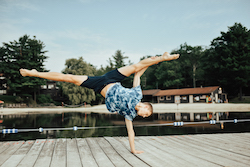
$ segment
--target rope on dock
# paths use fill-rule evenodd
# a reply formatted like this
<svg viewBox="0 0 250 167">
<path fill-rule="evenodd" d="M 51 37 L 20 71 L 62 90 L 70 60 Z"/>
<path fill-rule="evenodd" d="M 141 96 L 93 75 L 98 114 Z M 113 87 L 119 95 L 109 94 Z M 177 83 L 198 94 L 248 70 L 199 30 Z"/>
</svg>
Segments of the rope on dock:
<svg viewBox="0 0 250 167">
<path fill-rule="evenodd" d="M 75 130 L 73 131 L 79 130 L 96 129 L 112 128 L 116 128 L 123 127 L 125 126 L 109 126 L 91 127 L 81 127 L 73 126 L 75 127 L 63 128 L 43 128 L 41 127 L 37 129 L 14 129 L 16 128 L 10 129 L 2 129 L 2 131 L 0 131 L 3 134 L 8 134 L 22 132 L 33 132 L 37 131 L 40 132 L 52 130 Z M 236 124 L 236 123 L 243 122 L 250 122 L 250 119 L 236 119 L 232 120 L 223 120 L 219 121 L 213 120 L 208 121 L 192 122 L 182 122 L 184 121 L 169 123 L 161 124 L 157 124 L 139 125 L 134 125 L 134 127 L 138 127 L 153 126 L 172 126 L 181 127 L 185 125 L 189 125 L 206 124 L 214 125 L 217 123 L 228 123 L 232 122 Z"/>
</svg>

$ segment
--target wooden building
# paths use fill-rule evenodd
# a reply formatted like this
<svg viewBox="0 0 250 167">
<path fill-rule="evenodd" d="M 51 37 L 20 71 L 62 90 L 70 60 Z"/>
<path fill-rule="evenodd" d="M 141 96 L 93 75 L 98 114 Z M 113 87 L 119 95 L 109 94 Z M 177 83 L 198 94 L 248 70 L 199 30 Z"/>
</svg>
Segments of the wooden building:
<svg viewBox="0 0 250 167">
<path fill-rule="evenodd" d="M 41 85 L 40 92 L 42 94 L 50 95 L 53 100 L 58 101 L 62 101 L 66 99 L 63 97 L 62 92 L 57 85 L 57 82 L 55 82 L 57 81 L 47 80 L 46 85 Z"/>
<path fill-rule="evenodd" d="M 4 95 L 7 94 L 7 82 L 5 77 L 3 73 L 0 73 L 0 95 Z"/>
<path fill-rule="evenodd" d="M 146 102 L 150 102 L 157 103 L 158 101 L 157 102 L 157 97 L 153 95 L 155 95 L 158 91 L 159 93 L 160 89 L 152 89 L 150 90 L 142 90 L 143 97 L 143 101 Z"/>
<path fill-rule="evenodd" d="M 156 89 L 159 91 L 153 90 L 143 90 L 143 94 L 146 99 L 149 99 L 150 95 L 152 99 L 151 102 L 164 103 L 185 103 L 210 102 L 214 102 L 218 103 L 219 102 L 223 102 L 227 101 L 227 94 L 223 93 L 222 94 L 222 89 L 218 86 L 214 86 L 210 87 L 190 88 L 177 89 L 161 90 Z"/>
</svg>

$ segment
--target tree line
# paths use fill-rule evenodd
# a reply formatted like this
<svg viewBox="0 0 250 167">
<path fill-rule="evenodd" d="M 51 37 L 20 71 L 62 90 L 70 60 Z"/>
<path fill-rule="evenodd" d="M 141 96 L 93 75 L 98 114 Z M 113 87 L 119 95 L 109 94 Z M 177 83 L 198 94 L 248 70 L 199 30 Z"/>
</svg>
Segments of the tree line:
<svg viewBox="0 0 250 167">
<path fill-rule="evenodd" d="M 180 45 L 180 47 L 171 51 L 171 54 L 178 53 L 182 56 L 176 61 L 164 62 L 149 67 L 142 77 L 141 82 L 142 89 L 174 89 L 190 87 L 213 86 L 221 86 L 230 97 L 242 96 L 243 90 L 249 86 L 250 76 L 250 31 L 240 23 L 235 23 L 233 26 L 229 27 L 227 32 L 221 32 L 220 36 L 212 40 L 210 46 L 191 46 L 186 43 Z M 4 74 L 8 87 L 8 92 L 11 94 L 15 93 L 21 97 L 28 96 L 32 96 L 35 101 L 41 85 L 45 84 L 46 80 L 38 78 L 21 77 L 18 69 L 24 67 L 30 69 L 35 68 L 39 71 L 47 71 L 44 67 L 44 63 L 47 58 L 44 50 L 45 46 L 43 42 L 37 40 L 35 36 L 31 39 L 28 35 L 25 35 L 17 41 L 5 43 L 0 48 L 0 74 Z M 126 64 L 127 58 L 122 50 L 118 50 L 108 60 L 108 65 L 104 67 L 98 68 L 91 64 L 86 62 L 82 57 L 69 59 L 65 63 L 65 68 L 62 72 L 66 74 L 84 75 L 95 76 L 102 75 L 113 69 L 132 64 L 129 60 Z M 102 103 L 104 99 L 99 95 L 95 94 L 93 90 L 67 83 L 60 83 L 63 92 L 68 98 L 71 104 L 81 104 L 85 102 L 90 103 L 94 101 Z M 126 87 L 132 87 L 133 76 L 130 76 L 121 83 Z M 153 56 L 148 54 L 140 59 L 144 59 Z"/>
</svg>

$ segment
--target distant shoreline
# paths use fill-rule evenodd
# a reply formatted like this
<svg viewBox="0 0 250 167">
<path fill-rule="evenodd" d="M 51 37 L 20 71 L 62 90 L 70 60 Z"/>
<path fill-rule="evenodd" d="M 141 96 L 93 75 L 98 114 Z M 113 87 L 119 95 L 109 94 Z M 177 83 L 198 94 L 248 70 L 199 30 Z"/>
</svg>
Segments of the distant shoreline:
<svg viewBox="0 0 250 167">
<path fill-rule="evenodd" d="M 231 103 L 209 104 L 204 103 L 182 104 L 165 104 L 159 103 L 161 104 L 153 104 L 154 112 L 155 113 L 173 113 L 177 112 L 186 113 L 197 113 L 218 112 L 250 112 L 250 104 L 246 104 L 238 103 L 239 104 Z M 56 113 L 73 112 L 92 113 L 90 112 L 96 113 L 113 114 L 107 110 L 105 105 L 103 104 L 104 105 L 99 105 L 91 107 L 87 107 L 71 108 L 63 107 L 41 108 L 0 108 L 0 115 L 4 115 L 23 114 L 41 114 Z"/>
</svg>

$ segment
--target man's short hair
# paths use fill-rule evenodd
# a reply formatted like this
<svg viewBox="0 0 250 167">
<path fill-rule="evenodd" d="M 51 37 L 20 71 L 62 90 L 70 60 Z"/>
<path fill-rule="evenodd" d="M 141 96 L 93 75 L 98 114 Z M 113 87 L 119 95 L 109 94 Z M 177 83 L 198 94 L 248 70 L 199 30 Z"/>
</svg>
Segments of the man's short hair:
<svg viewBox="0 0 250 167">
<path fill-rule="evenodd" d="M 153 113 L 153 108 L 152 104 L 148 102 L 144 102 L 144 104 L 148 106 L 148 110 L 150 111 L 150 115 L 149 115 L 150 117 Z"/>
</svg>

